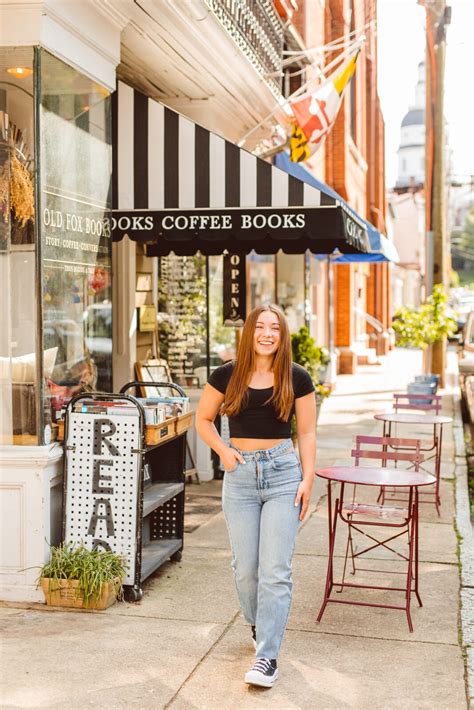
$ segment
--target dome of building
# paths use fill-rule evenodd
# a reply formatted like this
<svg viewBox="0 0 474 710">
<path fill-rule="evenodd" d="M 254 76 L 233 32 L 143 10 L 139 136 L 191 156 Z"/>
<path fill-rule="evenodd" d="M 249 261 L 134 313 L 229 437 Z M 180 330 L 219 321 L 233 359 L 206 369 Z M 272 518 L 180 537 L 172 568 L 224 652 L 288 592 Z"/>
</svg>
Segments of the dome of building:
<svg viewBox="0 0 474 710">
<path fill-rule="evenodd" d="M 424 110 L 416 108 L 408 111 L 408 112 L 403 119 L 401 126 L 418 125 L 424 125 L 425 121 Z"/>
</svg>

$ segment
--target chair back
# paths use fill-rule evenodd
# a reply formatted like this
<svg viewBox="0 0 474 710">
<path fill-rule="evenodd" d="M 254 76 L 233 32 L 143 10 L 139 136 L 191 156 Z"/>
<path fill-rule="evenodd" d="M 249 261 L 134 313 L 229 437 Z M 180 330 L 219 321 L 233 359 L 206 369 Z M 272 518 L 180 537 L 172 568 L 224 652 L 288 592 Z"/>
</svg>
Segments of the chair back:
<svg viewBox="0 0 474 710">
<path fill-rule="evenodd" d="M 433 394 L 421 394 L 412 392 L 414 393 L 393 394 L 393 401 L 394 411 L 397 412 L 404 410 L 415 410 L 435 413 L 437 416 L 441 411 L 441 396 Z"/>
<path fill-rule="evenodd" d="M 358 466 L 361 459 L 377 459 L 382 461 L 382 467 L 386 467 L 388 461 L 406 461 L 413 464 L 415 471 L 419 471 L 420 465 L 424 458 L 420 450 L 422 442 L 418 439 L 368 436 L 362 435 L 356 437 L 356 448 L 351 451 L 351 455 L 355 458 L 355 465 Z M 401 446 L 405 450 L 398 450 Z M 380 448 L 367 448 L 370 446 Z M 412 449 L 408 452 L 406 449 Z M 389 447 L 392 448 L 389 452 Z"/>
</svg>

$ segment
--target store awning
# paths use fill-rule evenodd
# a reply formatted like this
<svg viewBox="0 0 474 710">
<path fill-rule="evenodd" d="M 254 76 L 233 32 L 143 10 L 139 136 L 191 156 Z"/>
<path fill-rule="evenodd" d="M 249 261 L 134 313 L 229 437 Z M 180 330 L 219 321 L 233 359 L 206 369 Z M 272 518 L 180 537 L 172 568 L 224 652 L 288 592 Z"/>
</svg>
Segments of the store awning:
<svg viewBox="0 0 474 710">
<path fill-rule="evenodd" d="M 380 232 L 370 223 L 355 213 L 345 200 L 331 188 L 318 180 L 307 170 L 299 164 L 291 161 L 287 153 L 281 152 L 274 157 L 274 165 L 285 171 L 294 177 L 317 189 L 323 190 L 330 196 L 338 202 L 344 205 L 345 209 L 365 224 L 367 231 L 369 242 L 369 250 L 365 253 L 344 253 L 333 260 L 333 263 L 367 262 L 371 263 L 384 262 L 390 261 L 396 263 L 400 260 L 395 245 Z"/>
<path fill-rule="evenodd" d="M 246 254 L 253 250 L 263 254 L 272 254 L 281 249 L 288 253 L 304 253 L 308 248 L 311 252 L 328 254 L 337 249 L 344 254 L 366 253 L 369 249 L 367 224 L 325 189 L 316 188 L 244 150 L 119 81 L 113 99 L 113 193 L 115 201 L 112 222 L 113 239 L 118 242 L 126 235 L 133 240 L 147 244 L 147 254 L 159 256 L 170 254 L 191 255 L 199 251 L 208 255 L 230 252 Z"/>
</svg>

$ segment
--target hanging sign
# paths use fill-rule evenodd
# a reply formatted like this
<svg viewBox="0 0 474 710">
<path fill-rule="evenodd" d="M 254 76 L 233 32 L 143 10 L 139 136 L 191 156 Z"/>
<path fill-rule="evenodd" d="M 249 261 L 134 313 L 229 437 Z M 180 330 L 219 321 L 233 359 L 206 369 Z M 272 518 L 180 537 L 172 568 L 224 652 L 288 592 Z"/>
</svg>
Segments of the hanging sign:
<svg viewBox="0 0 474 710">
<path fill-rule="evenodd" d="M 237 254 L 224 254 L 223 288 L 223 320 L 225 326 L 235 327 L 239 327 L 243 326 L 246 315 L 246 260 L 245 255 Z"/>
</svg>

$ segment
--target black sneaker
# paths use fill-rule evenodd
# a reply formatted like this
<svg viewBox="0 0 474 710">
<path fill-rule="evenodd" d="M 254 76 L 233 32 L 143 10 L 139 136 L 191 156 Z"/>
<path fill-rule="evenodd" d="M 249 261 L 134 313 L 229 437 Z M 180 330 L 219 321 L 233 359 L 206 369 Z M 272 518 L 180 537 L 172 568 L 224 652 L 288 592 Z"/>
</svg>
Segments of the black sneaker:
<svg viewBox="0 0 474 710">
<path fill-rule="evenodd" d="M 256 651 L 257 646 L 256 637 L 256 628 L 253 624 L 251 627 L 252 639 L 253 645 Z"/>
<path fill-rule="evenodd" d="M 269 659 L 261 658 L 256 660 L 252 668 L 245 674 L 245 682 L 249 684 L 265 687 L 271 687 L 275 682 L 278 677 L 277 663 L 276 659 Z"/>
</svg>

